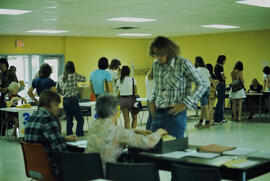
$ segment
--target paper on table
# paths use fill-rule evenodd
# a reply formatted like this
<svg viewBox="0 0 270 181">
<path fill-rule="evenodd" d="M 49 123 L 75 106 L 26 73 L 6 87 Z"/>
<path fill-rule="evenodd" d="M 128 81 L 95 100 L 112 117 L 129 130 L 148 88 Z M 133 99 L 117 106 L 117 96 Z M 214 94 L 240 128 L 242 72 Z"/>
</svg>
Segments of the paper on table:
<svg viewBox="0 0 270 181">
<path fill-rule="evenodd" d="M 206 158 L 211 159 L 209 158 L 214 158 L 220 155 L 221 154 L 215 153 L 208 153 L 196 152 L 192 152 L 188 155 L 190 156 L 202 158 Z"/>
<path fill-rule="evenodd" d="M 67 144 L 74 146 L 76 146 L 82 148 L 86 148 L 87 140 L 79 140 L 81 141 L 71 142 L 67 142 Z"/>
<path fill-rule="evenodd" d="M 258 163 L 258 161 L 257 161 L 245 160 L 247 161 L 242 162 L 232 165 L 233 168 L 243 168 L 248 167 L 254 165 Z"/>
<path fill-rule="evenodd" d="M 177 158 L 175 159 L 181 158 L 187 156 L 189 156 L 190 153 L 189 152 L 179 151 L 176 151 L 172 152 L 159 155 L 162 157 L 171 158 Z"/>
<path fill-rule="evenodd" d="M 228 151 L 223 152 L 224 155 L 234 155 L 238 156 L 241 155 L 245 155 L 258 151 L 254 149 L 252 149 L 237 147 L 236 149 Z"/>
<path fill-rule="evenodd" d="M 258 151 L 259 152 L 255 152 L 248 155 L 248 157 L 255 158 L 270 159 L 270 152 Z"/>
</svg>

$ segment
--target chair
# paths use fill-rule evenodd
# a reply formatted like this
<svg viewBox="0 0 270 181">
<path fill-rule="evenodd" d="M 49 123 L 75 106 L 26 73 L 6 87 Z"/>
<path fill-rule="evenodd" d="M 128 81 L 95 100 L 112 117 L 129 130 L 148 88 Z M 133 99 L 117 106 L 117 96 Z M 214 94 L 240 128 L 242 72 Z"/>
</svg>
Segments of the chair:
<svg viewBox="0 0 270 181">
<path fill-rule="evenodd" d="M 201 167 L 185 166 L 177 164 L 173 164 L 172 169 L 172 181 L 187 181 L 185 180 L 192 181 L 221 181 L 221 178 L 219 170 L 216 168 L 205 167 Z"/>
<path fill-rule="evenodd" d="M 59 154 L 60 156 L 59 164 L 60 174 L 60 180 L 63 181 L 83 181 L 92 180 L 100 178 L 104 178 L 103 170 L 100 155 L 97 153 L 85 153 L 67 152 L 63 152 Z"/>
<path fill-rule="evenodd" d="M 25 170 L 27 177 L 41 181 L 57 181 L 57 180 L 54 175 L 53 176 L 52 170 L 49 164 L 47 155 L 44 148 L 41 144 L 32 144 L 21 141 L 21 145 L 23 153 L 24 158 Z"/>
<path fill-rule="evenodd" d="M 106 166 L 106 178 L 110 180 L 119 181 L 158 181 L 160 180 L 158 170 L 155 164 L 153 163 L 107 163 Z"/>
</svg>

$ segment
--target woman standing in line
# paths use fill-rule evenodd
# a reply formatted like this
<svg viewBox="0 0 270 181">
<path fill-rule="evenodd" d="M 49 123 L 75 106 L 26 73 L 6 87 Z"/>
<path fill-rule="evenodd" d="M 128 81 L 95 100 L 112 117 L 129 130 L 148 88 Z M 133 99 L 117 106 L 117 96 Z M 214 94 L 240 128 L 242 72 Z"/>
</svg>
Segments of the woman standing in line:
<svg viewBox="0 0 270 181">
<path fill-rule="evenodd" d="M 233 118 L 233 120 L 236 120 L 240 122 L 243 122 L 241 115 L 242 115 L 242 102 L 243 98 L 246 98 L 246 94 L 245 93 L 244 88 L 239 89 L 241 90 L 233 91 L 233 88 L 231 88 L 230 93 L 230 95 L 229 95 L 232 100 Z M 232 83 L 231 85 L 232 87 L 236 85 L 237 84 L 241 84 L 241 82 L 244 86 L 244 80 L 242 72 L 243 70 L 243 65 L 241 61 L 237 61 L 232 72 L 231 73 Z"/>
<path fill-rule="evenodd" d="M 265 66 L 267 67 L 264 67 L 263 72 L 264 73 L 263 77 L 264 83 L 263 87 L 263 91 L 268 92 L 270 92 L 270 67 L 269 66 Z"/>
<path fill-rule="evenodd" d="M 64 74 L 60 76 L 59 81 L 56 88 L 58 93 L 60 93 L 63 97 L 63 104 L 67 119 L 67 127 L 66 134 L 68 135 L 72 135 L 73 133 L 72 129 L 73 127 L 73 117 L 74 115 L 77 121 L 76 133 L 77 137 L 84 136 L 83 128 L 84 122 L 83 116 L 79 106 L 78 99 L 78 90 L 77 83 L 80 82 L 85 82 L 86 80 L 85 76 L 76 73 L 75 70 L 74 64 L 71 60 L 66 63 Z"/>
<path fill-rule="evenodd" d="M 213 120 L 214 109 L 212 108 L 214 108 L 214 104 L 216 99 L 216 90 L 217 82 L 216 77 L 213 72 L 213 65 L 211 64 L 207 64 L 206 67 L 208 70 L 211 76 L 210 81 L 210 91 L 208 105 L 208 117 L 210 121 L 210 126 L 214 125 Z"/>
<path fill-rule="evenodd" d="M 134 94 L 138 93 L 137 92 L 136 82 L 134 78 L 129 76 L 130 74 L 130 70 L 128 66 L 123 66 L 121 71 L 121 75 L 120 80 L 118 78 L 116 87 L 117 86 L 120 92 L 119 102 L 120 104 L 120 108 L 123 114 L 125 122 L 125 128 L 128 129 L 130 128 L 129 112 L 131 113 L 132 117 L 132 122 L 131 126 L 132 128 L 136 128 L 137 124 L 137 112 L 136 114 L 133 110 L 132 112 L 132 108 L 134 104 Z"/>
</svg>

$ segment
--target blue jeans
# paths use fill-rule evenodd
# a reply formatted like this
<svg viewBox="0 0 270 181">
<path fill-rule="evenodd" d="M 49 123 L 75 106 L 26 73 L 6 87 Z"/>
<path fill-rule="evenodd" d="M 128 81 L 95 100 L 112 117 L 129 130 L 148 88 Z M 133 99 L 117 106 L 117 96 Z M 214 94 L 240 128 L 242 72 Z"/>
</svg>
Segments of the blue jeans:
<svg viewBox="0 0 270 181">
<path fill-rule="evenodd" d="M 148 116 L 149 114 L 146 125 L 146 130 L 150 130 L 152 122 L 152 116 L 150 111 L 149 102 L 150 101 L 147 101 L 148 111 Z"/>
<path fill-rule="evenodd" d="M 67 121 L 66 134 L 68 135 L 72 135 L 73 133 L 72 129 L 73 127 L 73 118 L 75 115 L 76 121 L 77 119 L 76 135 L 79 136 L 84 136 L 83 128 L 84 122 L 83 116 L 79 106 L 78 99 L 76 98 L 64 98 L 63 101 L 64 110 L 66 115 Z"/>
<path fill-rule="evenodd" d="M 182 138 L 184 137 L 184 133 L 186 128 L 187 112 L 186 110 L 183 111 L 174 116 L 169 114 L 167 110 L 163 111 L 164 110 L 160 111 L 161 110 L 157 109 L 151 125 L 151 131 L 153 131 L 153 132 L 160 128 L 161 128 L 165 129 L 168 133 L 168 134 L 173 136 L 177 138 Z"/>
<path fill-rule="evenodd" d="M 223 113 L 224 113 L 224 109 L 225 95 L 225 85 L 226 87 L 225 83 L 219 83 L 216 88 L 218 101 L 217 102 L 214 115 L 214 122 L 219 122 L 223 120 L 224 120 Z"/>
</svg>

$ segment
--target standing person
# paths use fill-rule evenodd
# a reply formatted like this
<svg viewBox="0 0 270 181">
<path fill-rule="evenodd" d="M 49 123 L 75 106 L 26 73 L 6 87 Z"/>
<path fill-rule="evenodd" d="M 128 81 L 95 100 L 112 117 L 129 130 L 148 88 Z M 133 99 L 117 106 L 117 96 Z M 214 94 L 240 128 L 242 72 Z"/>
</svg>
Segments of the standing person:
<svg viewBox="0 0 270 181">
<path fill-rule="evenodd" d="M 243 98 L 246 98 L 246 96 L 244 88 L 241 89 L 236 91 L 233 91 L 231 87 L 230 94 L 230 98 L 232 99 L 233 119 L 234 120 L 236 121 L 237 119 L 240 123 L 241 122 L 243 121 L 241 116 L 242 114 L 242 102 Z M 242 72 L 243 70 L 243 65 L 241 61 L 237 61 L 237 62 L 234 67 L 233 71 L 231 73 L 232 82 L 231 86 L 233 87 L 234 85 L 239 83 L 240 81 L 243 85 L 244 84 L 244 80 Z"/>
<path fill-rule="evenodd" d="M 218 101 L 217 102 L 214 115 L 214 122 L 217 123 L 224 123 L 228 122 L 224 119 L 224 108 L 225 96 L 225 92 L 226 82 L 225 84 L 226 77 L 224 71 L 224 67 L 223 67 L 226 61 L 226 56 L 224 55 L 219 55 L 217 60 L 217 64 L 215 66 L 214 71 L 218 81 L 217 87 L 216 88 Z"/>
<path fill-rule="evenodd" d="M 164 128 L 169 134 L 178 138 L 183 138 L 186 127 L 187 113 L 186 109 L 191 108 L 195 109 L 199 100 L 208 88 L 204 83 L 200 75 L 190 61 L 178 55 L 179 53 L 179 47 L 172 41 L 165 37 L 159 36 L 151 43 L 150 50 L 150 55 L 158 59 L 153 64 L 153 75 L 155 82 L 155 89 L 151 97 L 150 104 L 150 108 L 153 119 L 151 127 L 151 131 L 155 131 L 160 128 Z M 194 82 L 196 86 L 195 91 L 191 92 L 191 83 Z"/>
<path fill-rule="evenodd" d="M 101 57 L 98 62 L 98 69 L 92 72 L 90 76 L 90 83 L 89 81 L 90 89 L 90 94 L 93 93 L 95 94 L 96 98 L 100 95 L 105 93 L 106 92 L 113 93 L 112 88 L 112 79 L 110 73 L 105 70 L 108 68 L 108 59 L 105 57 Z"/>
<path fill-rule="evenodd" d="M 134 94 L 138 93 L 137 92 L 136 80 L 132 77 L 130 77 L 130 70 L 128 66 L 123 66 L 121 70 L 121 75 L 120 79 L 117 80 L 117 86 L 120 92 L 119 102 L 121 111 L 122 111 L 124 117 L 125 123 L 125 128 L 128 129 L 130 128 L 129 112 L 131 113 L 132 117 L 132 121 L 131 126 L 132 128 L 136 128 L 137 124 L 137 113 L 135 113 L 132 109 L 132 108 L 134 104 Z"/>
<path fill-rule="evenodd" d="M 152 118 L 153 119 L 150 111 L 150 107 L 149 102 L 151 98 L 151 94 L 152 94 L 155 88 L 155 81 L 153 79 L 153 71 L 152 66 L 151 68 L 147 75 L 146 76 L 145 81 L 146 93 L 147 99 L 148 113 L 148 117 L 146 127 L 147 130 L 150 130 L 152 122 Z"/>
<path fill-rule="evenodd" d="M 217 82 L 216 77 L 213 72 L 213 68 L 212 64 L 207 64 L 206 67 L 208 70 L 211 76 L 210 81 L 211 85 L 210 83 L 210 91 L 208 105 L 208 115 L 210 122 L 210 126 L 211 126 L 215 123 L 213 123 L 214 105 L 216 98 L 216 90 Z"/>
<path fill-rule="evenodd" d="M 72 135 L 73 133 L 72 129 L 73 127 L 73 117 L 74 115 L 77 121 L 76 134 L 76 135 L 80 137 L 80 136 L 84 136 L 83 128 L 84 122 L 83 116 L 78 102 L 78 90 L 77 83 L 80 82 L 85 82 L 86 80 L 85 76 L 76 73 L 74 64 L 71 60 L 66 63 L 64 74 L 60 76 L 59 81 L 56 88 L 57 88 L 57 92 L 61 94 L 63 97 L 63 102 L 64 110 L 66 114 L 67 120 L 66 134 L 68 135 Z"/>
<path fill-rule="evenodd" d="M 119 91 L 118 90 L 116 86 L 116 82 L 118 79 L 120 74 L 121 68 L 120 70 L 121 62 L 117 59 L 113 59 L 110 64 L 109 67 L 109 69 L 107 70 L 110 74 L 112 79 L 112 85 L 113 95 L 116 96 L 117 96 Z"/>
<path fill-rule="evenodd" d="M 58 178 L 59 176 L 59 166 L 58 161 L 59 153 L 65 151 L 69 151 L 65 142 L 68 141 L 76 141 L 77 139 L 76 135 L 65 136 L 60 134 L 57 119 L 59 112 L 59 106 L 61 99 L 59 95 L 55 91 L 49 90 L 45 90 L 41 93 L 38 108 L 31 116 L 27 122 L 25 129 L 24 141 L 28 143 L 37 144 L 42 144 L 48 156 L 48 160 L 52 169 L 54 175 Z"/>
<path fill-rule="evenodd" d="M 210 120 L 208 110 L 208 101 L 210 92 L 209 87 L 210 89 L 210 78 L 211 76 L 207 68 L 205 68 L 205 64 L 203 58 L 199 56 L 197 56 L 195 60 L 195 66 L 199 72 L 202 77 L 202 78 L 204 82 L 207 87 L 207 90 L 203 95 L 200 100 L 202 109 L 201 112 L 200 118 L 199 122 L 195 125 L 195 127 L 200 128 L 210 128 Z M 203 127 L 203 121 L 205 118 L 205 124 Z"/>
<path fill-rule="evenodd" d="M 263 78 L 264 82 L 263 89 L 264 92 L 270 92 L 270 67 L 269 66 L 265 66 L 267 67 L 264 67 L 263 72 L 264 73 Z"/>
<path fill-rule="evenodd" d="M 0 71 L 1 69 L 0 76 L 0 105 L 1 103 L 0 107 L 5 107 L 4 102 L 4 98 L 5 96 L 8 92 L 8 86 L 9 86 L 11 82 L 16 81 L 14 82 L 18 82 L 18 80 L 16 74 L 12 71 L 8 70 L 9 66 L 8 62 L 6 58 L 0 58 Z"/>
<path fill-rule="evenodd" d="M 56 90 L 56 83 L 50 78 L 51 72 L 52 74 L 52 69 L 50 65 L 46 63 L 43 63 L 40 67 L 38 74 L 38 77 L 36 78 L 32 81 L 32 85 L 28 90 L 28 94 L 31 99 L 37 104 L 38 104 L 38 101 L 34 95 L 34 90 L 36 89 L 38 96 L 43 92 L 41 91 L 47 90 L 45 89 L 50 89 L 54 91 Z"/>
</svg>

